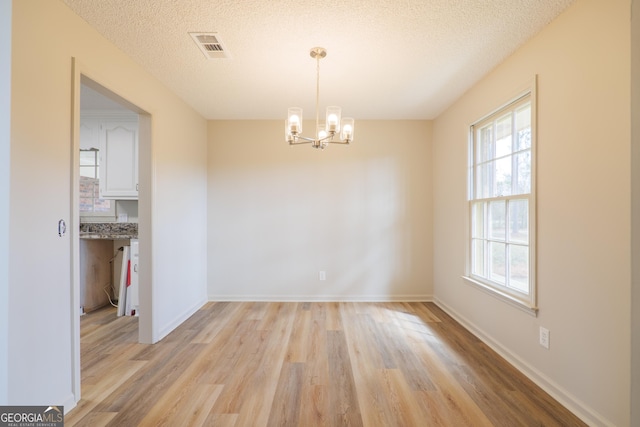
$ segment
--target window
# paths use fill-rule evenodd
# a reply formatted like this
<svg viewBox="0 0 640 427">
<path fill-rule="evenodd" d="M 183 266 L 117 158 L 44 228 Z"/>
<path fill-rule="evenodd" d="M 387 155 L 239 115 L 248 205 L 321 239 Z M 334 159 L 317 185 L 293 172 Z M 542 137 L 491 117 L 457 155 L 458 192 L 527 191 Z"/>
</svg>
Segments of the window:
<svg viewBox="0 0 640 427">
<path fill-rule="evenodd" d="M 97 149 L 80 149 L 80 212 L 82 216 L 95 214 L 96 215 L 114 215 L 114 210 L 110 200 L 99 199 L 99 157 Z"/>
<path fill-rule="evenodd" d="M 85 177 L 94 178 L 98 178 L 99 159 L 98 150 L 94 148 L 89 149 L 80 149 L 80 176 Z"/>
<path fill-rule="evenodd" d="M 535 151 L 535 110 L 532 96 L 529 92 L 471 126 L 469 148 L 469 180 L 468 205 L 469 213 L 467 279 L 507 301 L 532 313 L 536 313 L 535 264 L 535 191 L 534 187 L 535 179 L 534 157 Z"/>
</svg>

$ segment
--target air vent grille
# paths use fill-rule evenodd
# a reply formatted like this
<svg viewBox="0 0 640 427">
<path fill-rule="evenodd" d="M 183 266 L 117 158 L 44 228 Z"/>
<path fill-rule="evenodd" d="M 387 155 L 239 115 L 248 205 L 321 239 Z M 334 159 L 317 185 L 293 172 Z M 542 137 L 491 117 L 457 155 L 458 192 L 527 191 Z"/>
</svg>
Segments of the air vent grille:
<svg viewBox="0 0 640 427">
<path fill-rule="evenodd" d="M 230 57 L 217 33 L 189 33 L 206 58 L 211 59 L 230 58 Z"/>
<path fill-rule="evenodd" d="M 224 51 L 223 47 L 219 44 L 215 44 L 207 43 L 208 44 L 203 44 L 203 47 L 209 52 L 222 52 Z"/>
</svg>

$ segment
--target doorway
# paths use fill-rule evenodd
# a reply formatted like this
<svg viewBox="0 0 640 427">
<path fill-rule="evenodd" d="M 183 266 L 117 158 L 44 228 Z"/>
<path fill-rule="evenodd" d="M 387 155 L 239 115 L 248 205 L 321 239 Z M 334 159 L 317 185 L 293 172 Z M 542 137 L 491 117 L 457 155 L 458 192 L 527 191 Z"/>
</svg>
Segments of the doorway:
<svg viewBox="0 0 640 427">
<path fill-rule="evenodd" d="M 138 205 L 138 114 L 81 82 L 80 95 L 80 180 L 79 184 L 80 256 L 80 314 L 91 312 L 109 305 L 117 307 L 117 315 L 135 315 L 137 308 L 137 263 L 131 249 L 137 247 Z"/>
<path fill-rule="evenodd" d="M 137 217 L 137 234 L 140 250 L 138 275 L 139 285 L 138 341 L 146 343 L 152 343 L 151 300 L 152 296 L 151 275 L 151 187 L 151 118 L 148 113 L 88 75 L 74 58 L 73 62 L 72 129 L 71 147 L 72 169 L 71 173 L 72 211 L 70 228 L 72 285 L 71 289 L 72 325 L 72 363 L 73 383 L 72 387 L 75 401 L 79 403 L 81 396 L 80 325 L 81 308 L 80 293 L 80 188 L 81 110 L 91 108 L 95 110 L 107 109 L 137 116 L 138 126 L 138 155 L 136 160 L 138 173 L 137 198 L 137 207 L 130 201 L 122 206 L 120 210 L 126 216 L 118 218 L 122 220 L 131 215 Z M 114 218 L 117 222 L 117 209 Z M 112 278 L 117 283 L 119 278 Z"/>
</svg>

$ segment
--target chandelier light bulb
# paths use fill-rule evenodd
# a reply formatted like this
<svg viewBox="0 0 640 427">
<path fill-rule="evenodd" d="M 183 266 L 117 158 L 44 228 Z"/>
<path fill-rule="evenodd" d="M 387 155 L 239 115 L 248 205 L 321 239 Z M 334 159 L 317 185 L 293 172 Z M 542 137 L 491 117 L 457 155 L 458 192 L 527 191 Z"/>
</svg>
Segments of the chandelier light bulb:
<svg viewBox="0 0 640 427">
<path fill-rule="evenodd" d="M 340 124 L 341 108 L 336 106 L 328 106 L 326 113 L 326 129 L 328 133 L 336 133 L 340 131 Z"/>
<path fill-rule="evenodd" d="M 296 115 L 292 115 L 290 118 L 290 123 L 291 131 L 293 132 L 297 132 L 299 125 L 299 117 Z"/>
<path fill-rule="evenodd" d="M 346 118 L 346 117 L 342 119 L 342 131 L 340 137 L 343 140 L 347 141 L 347 143 L 353 141 L 354 135 L 354 126 L 355 128 L 354 119 L 352 118 Z"/>
<path fill-rule="evenodd" d="M 292 107 L 288 109 L 287 122 L 288 132 L 294 135 L 298 134 L 302 132 L 302 109 L 298 107 Z"/>
<path fill-rule="evenodd" d="M 337 123 L 337 117 L 335 114 L 331 114 L 328 118 L 328 123 L 329 131 L 331 131 L 335 132 L 335 130 Z"/>
</svg>

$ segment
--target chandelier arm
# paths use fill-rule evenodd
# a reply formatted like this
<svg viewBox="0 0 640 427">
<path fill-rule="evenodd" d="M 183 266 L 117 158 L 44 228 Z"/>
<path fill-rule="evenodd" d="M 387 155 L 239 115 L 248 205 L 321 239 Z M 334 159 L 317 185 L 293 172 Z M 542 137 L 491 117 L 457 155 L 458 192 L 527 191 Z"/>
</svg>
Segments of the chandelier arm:
<svg viewBox="0 0 640 427">
<path fill-rule="evenodd" d="M 324 142 L 332 142 L 335 135 L 335 132 L 331 132 L 325 137 L 316 139 L 321 143 Z"/>
<path fill-rule="evenodd" d="M 293 144 L 297 144 L 310 143 L 315 142 L 315 140 L 314 138 L 310 138 L 299 135 L 297 135 L 294 140 Z M 299 142 L 299 140 L 305 141 L 303 142 Z"/>
<path fill-rule="evenodd" d="M 334 144 L 349 145 L 351 141 L 349 140 L 339 140 L 335 141 L 331 140 L 326 142 L 329 143 Z"/>
</svg>

